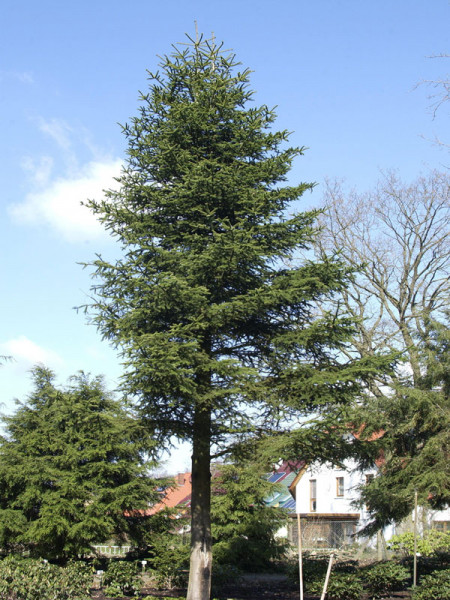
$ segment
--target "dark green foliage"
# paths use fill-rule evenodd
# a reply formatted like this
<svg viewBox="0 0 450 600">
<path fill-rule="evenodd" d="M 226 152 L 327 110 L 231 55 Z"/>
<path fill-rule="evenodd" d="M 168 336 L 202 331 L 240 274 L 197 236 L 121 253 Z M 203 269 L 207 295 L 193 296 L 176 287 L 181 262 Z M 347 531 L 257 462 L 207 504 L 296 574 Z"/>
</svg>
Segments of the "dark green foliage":
<svg viewBox="0 0 450 600">
<path fill-rule="evenodd" d="M 63 568 L 47 563 L 42 560 L 26 559 L 11 556 L 0 562 L 0 600 L 90 600 L 89 590 L 93 582 L 93 572 L 83 563 L 69 563 Z"/>
<path fill-rule="evenodd" d="M 279 528 L 286 524 L 287 515 L 280 508 L 268 506 L 265 501 L 274 491 L 274 485 L 266 480 L 253 464 L 242 467 L 231 465 L 220 465 L 213 479 L 211 506 L 212 532 L 214 547 L 213 553 L 215 560 L 221 564 L 235 565 L 244 571 L 257 572 L 269 568 L 273 560 L 282 557 L 286 549 L 286 540 L 274 537 Z"/>
<path fill-rule="evenodd" d="M 314 185 L 283 186 L 293 161 L 304 149 L 284 147 L 289 134 L 270 131 L 276 115 L 265 106 L 249 106 L 253 93 L 248 88 L 249 70 L 238 71 L 235 59 L 205 41 L 163 59 L 160 73 L 150 75 L 150 90 L 141 96 L 140 114 L 123 128 L 128 142 L 128 163 L 119 179 L 121 190 L 109 192 L 107 200 L 88 204 L 123 248 L 124 258 L 112 264 L 100 258 L 92 264 L 100 283 L 94 287 L 97 301 L 90 309 L 102 334 L 120 349 L 127 369 L 122 386 L 135 395 L 147 424 L 165 445 L 171 436 L 191 440 L 195 435 L 194 416 L 200 407 L 207 416 L 202 436 L 221 446 L 241 439 L 239 435 L 254 435 L 279 429 L 280 418 L 324 410 L 347 401 L 359 391 L 358 380 L 375 365 L 371 362 L 340 364 L 338 349 L 348 341 L 354 330 L 349 320 L 331 314 L 317 315 L 313 304 L 342 291 L 350 275 L 338 261 L 327 260 L 288 267 L 286 262 L 315 237 L 314 221 L 318 211 L 300 212 L 287 208 Z"/>
<path fill-rule="evenodd" d="M 344 560 L 339 560 L 334 563 L 334 570 L 340 573 L 347 574 L 356 573 L 359 565 L 357 560 L 350 559 Z"/>
<path fill-rule="evenodd" d="M 100 256 L 93 264 L 99 283 L 94 286 L 95 302 L 90 308 L 99 331 L 119 349 L 124 361 L 123 389 L 135 398 L 144 422 L 163 447 L 174 438 L 193 441 L 191 540 L 198 598 L 209 598 L 211 536 L 209 508 L 211 451 L 223 456 L 248 440 L 265 439 L 277 431 L 276 459 L 290 450 L 298 455 L 305 439 L 317 459 L 323 449 L 313 441 L 312 422 L 303 428 L 307 433 L 292 445 L 292 429 L 311 413 L 331 417 L 321 427 L 328 439 L 339 436 L 335 414 L 331 415 L 331 407 L 344 405 L 360 391 L 361 378 L 374 367 L 373 360 L 343 362 L 341 350 L 353 334 L 353 322 L 332 312 L 318 315 L 315 306 L 343 290 L 350 275 L 338 260 L 326 259 L 293 266 L 292 259 L 314 239 L 316 211 L 300 212 L 296 203 L 312 183 L 286 185 L 289 169 L 304 149 L 287 146 L 288 131 L 272 131 L 275 115 L 267 106 L 250 105 L 253 93 L 249 88 L 249 70 L 238 71 L 238 62 L 213 42 L 198 40 L 162 60 L 160 73 L 151 74 L 149 92 L 142 94 L 139 115 L 123 128 L 128 144 L 128 161 L 119 180 L 120 190 L 108 192 L 106 200 L 88 202 L 94 213 L 121 245 L 124 257 L 112 264 Z"/>
<path fill-rule="evenodd" d="M 304 589 L 309 592 L 318 585 L 320 586 L 320 582 L 323 584 L 327 570 L 329 558 L 327 557 L 319 557 L 317 558 L 306 555 L 303 556 L 302 565 L 303 579 Z M 299 583 L 299 565 L 298 560 L 289 564 L 288 573 L 289 580 L 298 585 Z"/>
<path fill-rule="evenodd" d="M 382 448 L 384 460 L 380 467 L 381 476 L 374 479 L 362 490 L 361 501 L 369 506 L 374 515 L 373 523 L 365 530 L 370 533 L 392 521 L 399 521 L 412 512 L 415 490 L 417 490 L 419 504 L 437 509 L 445 508 L 450 502 L 450 473 L 448 466 L 450 459 L 450 357 L 449 353 L 450 331 L 447 325 L 435 322 L 428 324 L 428 338 L 419 346 L 422 363 L 422 375 L 419 381 L 396 387 L 394 398 L 372 400 L 360 418 L 367 426 L 365 432 L 368 436 L 376 429 L 386 431 L 377 443 L 370 442 L 372 457 Z"/>
<path fill-rule="evenodd" d="M 393 561 L 386 561 L 375 565 L 366 570 L 364 574 L 364 578 L 370 598 L 380 598 L 392 592 L 406 589 L 406 587 L 410 579 L 410 574 L 409 570 L 400 564 Z"/>
<path fill-rule="evenodd" d="M 138 563 L 129 561 L 111 561 L 104 576 L 103 582 L 105 587 L 104 591 L 105 595 L 113 597 L 121 597 L 125 595 L 130 596 L 137 595 L 142 585 L 141 577 L 139 575 L 139 567 Z"/>
<path fill-rule="evenodd" d="M 152 576 L 158 588 L 163 588 L 182 587 L 186 585 L 188 574 L 190 549 L 189 544 L 185 543 L 180 534 L 174 533 L 166 533 L 151 537 L 149 564 Z"/>
<path fill-rule="evenodd" d="M 143 597 L 142 600 L 161 600 L 161 596 L 148 595 Z M 167 600 L 185 600 L 185 597 L 180 597 L 164 596 L 164 599 Z"/>
<path fill-rule="evenodd" d="M 421 578 L 420 583 L 413 592 L 412 596 L 413 600 L 450 600 L 450 569 L 434 572 Z"/>
<path fill-rule="evenodd" d="M 138 423 L 105 391 L 101 378 L 90 379 L 82 373 L 70 379 L 69 387 L 63 389 L 55 386 L 53 373 L 42 367 L 36 367 L 33 372 L 34 390 L 25 403 L 20 404 L 14 416 L 3 417 L 6 433 L 0 442 L 0 543 L 3 548 L 21 546 L 40 556 L 63 559 L 90 551 L 91 544 L 101 542 L 113 536 L 119 537 L 132 530 L 124 511 L 145 507 L 155 493 L 155 485 L 148 477 L 143 463 L 144 453 L 151 446 Z"/>
<path fill-rule="evenodd" d="M 142 600 L 161 600 L 161 596 L 148 595 L 143 597 Z M 164 600 L 185 600 L 185 598 L 183 595 L 182 597 L 180 596 L 175 597 L 171 596 L 164 596 Z"/>
<path fill-rule="evenodd" d="M 315 594 L 319 590 L 320 595 L 324 583 L 329 562 L 329 556 L 312 556 L 305 553 L 302 563 L 302 567 L 305 590 Z M 346 581 L 340 576 L 355 576 L 354 579 L 349 578 L 349 582 L 354 580 L 356 588 L 359 581 L 358 566 L 357 561 L 349 560 L 334 560 L 332 567 L 332 571 L 333 577 L 337 576 L 337 581 Z M 299 583 L 299 565 L 297 561 L 289 565 L 288 574 L 289 579 L 298 585 Z M 338 589 L 340 584 L 336 584 Z"/>
<path fill-rule="evenodd" d="M 417 574 L 419 583 L 423 576 L 428 575 L 436 571 L 450 569 L 450 553 L 438 551 L 430 556 L 417 556 Z M 414 559 L 412 555 L 401 560 L 401 564 L 405 566 L 409 571 L 411 573 L 413 573 L 414 563 Z"/>
<path fill-rule="evenodd" d="M 332 570 L 327 588 L 326 598 L 329 600 L 359 600 L 363 591 L 363 586 L 359 577 L 353 573 L 340 573 Z M 322 578 L 315 578 L 308 587 L 308 591 L 313 594 L 320 596 L 322 592 L 325 580 L 325 576 Z"/>
</svg>

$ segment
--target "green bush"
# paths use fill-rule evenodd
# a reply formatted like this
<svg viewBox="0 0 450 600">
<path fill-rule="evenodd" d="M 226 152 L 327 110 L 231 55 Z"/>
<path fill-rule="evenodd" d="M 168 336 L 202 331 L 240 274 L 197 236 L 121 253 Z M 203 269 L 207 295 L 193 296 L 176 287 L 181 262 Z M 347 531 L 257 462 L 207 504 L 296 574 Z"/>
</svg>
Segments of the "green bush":
<svg viewBox="0 0 450 600">
<path fill-rule="evenodd" d="M 370 567 L 365 573 L 365 577 L 370 598 L 380 598 L 389 593 L 405 589 L 407 583 L 410 578 L 410 573 L 408 569 L 401 565 L 393 561 L 382 562 Z"/>
<path fill-rule="evenodd" d="M 49 564 L 39 559 L 23 559 L 19 557 L 11 556 L 0 562 L 0 600 L 90 600 L 89 590 L 93 582 L 92 571 L 83 563 L 70 563 L 64 568 Z"/>
<path fill-rule="evenodd" d="M 417 556 L 417 571 L 419 578 L 437 571 L 448 569 L 450 569 L 450 554 L 441 552 L 437 552 L 429 556 Z M 408 568 L 410 573 L 412 573 L 414 561 L 413 556 L 409 556 L 401 560 L 401 564 Z"/>
<path fill-rule="evenodd" d="M 420 585 L 415 589 L 412 596 L 413 600 L 450 600 L 450 569 L 438 571 L 426 576 L 422 577 L 420 581 Z"/>
<path fill-rule="evenodd" d="M 317 589 L 322 589 L 329 563 L 329 556 L 305 556 L 303 560 L 303 577 L 305 590 L 311 592 Z M 333 563 L 333 573 L 340 574 L 355 574 L 358 569 L 358 561 L 354 560 L 338 560 Z M 288 566 L 287 574 L 289 579 L 298 586 L 299 580 L 299 566 L 297 560 Z"/>
<path fill-rule="evenodd" d="M 190 554 L 190 548 L 188 544 L 182 544 L 177 535 L 161 536 L 161 538 L 155 537 L 152 544 L 151 555 L 148 560 L 151 571 L 151 575 L 154 579 L 157 587 L 162 588 L 183 587 L 187 584 Z"/>
<path fill-rule="evenodd" d="M 142 584 L 139 572 L 139 565 L 135 562 L 125 561 L 111 561 L 109 564 L 103 580 L 105 587 L 104 591 L 105 595 L 112 597 L 120 597 L 126 595 L 137 595 L 140 589 Z"/>
<path fill-rule="evenodd" d="M 335 562 L 333 568 L 336 572 L 343 573 L 351 574 L 357 572 L 359 568 L 359 564 L 357 560 L 347 559 L 349 560 L 339 560 Z"/>
<path fill-rule="evenodd" d="M 305 588 L 309 589 L 310 585 L 317 579 L 324 580 L 327 571 L 329 558 L 322 558 L 304 557 L 302 563 L 303 579 L 305 583 Z M 298 584 L 299 582 L 299 565 L 297 560 L 289 566 L 287 571 L 288 577 L 293 583 Z"/>
<path fill-rule="evenodd" d="M 426 532 L 423 537 L 418 537 L 416 542 L 417 544 L 417 552 L 422 556 L 431 556 L 437 553 L 450 551 L 450 533 L 433 529 Z M 405 556 L 412 556 L 414 553 L 414 535 L 411 531 L 402 534 L 393 536 L 388 543 L 388 548 L 394 552 L 403 554 Z"/>
<path fill-rule="evenodd" d="M 150 595 L 143 597 L 142 600 L 161 600 L 161 597 L 152 595 Z M 165 595 L 164 600 L 185 600 L 184 597 L 166 597 Z"/>
<path fill-rule="evenodd" d="M 354 573 L 346 573 L 332 572 L 328 584 L 326 598 L 330 600 L 359 600 L 363 591 L 363 586 L 358 576 Z M 308 591 L 316 595 L 321 595 L 325 580 L 325 576 L 321 579 L 317 578 L 308 586 Z"/>
</svg>

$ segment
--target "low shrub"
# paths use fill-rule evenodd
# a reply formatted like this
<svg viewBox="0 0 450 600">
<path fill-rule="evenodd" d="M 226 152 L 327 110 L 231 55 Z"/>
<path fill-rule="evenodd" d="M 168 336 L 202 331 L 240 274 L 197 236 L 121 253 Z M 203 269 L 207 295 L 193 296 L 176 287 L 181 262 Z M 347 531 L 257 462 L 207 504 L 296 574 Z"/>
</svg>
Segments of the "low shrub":
<svg viewBox="0 0 450 600">
<path fill-rule="evenodd" d="M 416 541 L 417 547 L 417 552 L 422 556 L 431 556 L 434 554 L 442 552 L 446 553 L 450 553 L 450 532 L 445 532 L 434 529 L 425 532 L 424 537 L 418 537 Z M 411 531 L 391 537 L 387 545 L 388 549 L 406 556 L 413 556 L 414 552 L 414 535 Z"/>
<path fill-rule="evenodd" d="M 139 567 L 136 562 L 126 561 L 111 561 L 109 564 L 103 580 L 105 587 L 104 591 L 105 595 L 112 597 L 120 597 L 126 595 L 136 595 L 138 594 L 142 584 L 139 572 Z"/>
<path fill-rule="evenodd" d="M 370 597 L 374 599 L 383 597 L 383 596 L 395 591 L 401 591 L 405 588 L 410 578 L 410 573 L 408 569 L 397 562 L 391 561 L 387 561 L 376 564 L 365 571 L 365 579 Z"/>
<path fill-rule="evenodd" d="M 352 574 L 357 572 L 359 568 L 359 562 L 356 560 L 349 559 L 347 560 L 339 560 L 335 562 L 333 568 L 336 572 Z"/>
<path fill-rule="evenodd" d="M 303 559 L 302 564 L 303 579 L 305 583 L 305 588 L 309 590 L 309 585 L 313 583 L 317 579 L 324 580 L 327 571 L 329 558 L 319 557 L 318 558 L 305 556 Z M 288 578 L 295 584 L 299 584 L 299 567 L 298 560 L 290 564 L 287 571 Z"/>
<path fill-rule="evenodd" d="M 143 596 L 142 600 L 161 600 L 161 597 L 156 596 L 152 595 L 149 595 L 144 597 Z M 165 600 L 185 600 L 185 598 L 183 597 L 169 597 L 165 596 L 164 599 Z"/>
<path fill-rule="evenodd" d="M 332 572 L 328 584 L 326 598 L 330 600 L 359 600 L 363 591 L 363 586 L 358 576 L 354 573 L 346 573 Z M 316 595 L 321 595 L 325 579 L 325 578 L 321 579 L 317 579 L 308 587 L 308 591 Z"/>
<path fill-rule="evenodd" d="M 176 537 L 168 540 L 173 542 L 169 545 L 164 538 L 154 541 L 152 549 L 152 555 L 149 560 L 151 571 L 151 575 L 154 580 L 157 587 L 169 589 L 175 587 L 183 587 L 187 585 L 190 554 L 190 546 L 179 542 Z"/>
<path fill-rule="evenodd" d="M 450 569 L 438 571 L 426 576 L 422 577 L 420 581 L 420 585 L 415 589 L 412 596 L 413 600 L 450 600 Z"/>
<path fill-rule="evenodd" d="M 11 555 L 0 562 L 0 600 L 90 600 L 89 591 L 93 581 L 92 572 L 84 563 L 78 562 L 69 563 L 65 568 L 49 564 L 40 559 L 25 559 Z"/>
<path fill-rule="evenodd" d="M 431 556 L 417 556 L 417 568 L 418 576 L 420 577 L 431 574 L 436 571 L 450 569 L 450 554 L 441 552 L 434 552 Z M 401 564 L 408 568 L 410 573 L 412 573 L 414 561 L 413 556 L 408 556 L 401 560 Z"/>
</svg>

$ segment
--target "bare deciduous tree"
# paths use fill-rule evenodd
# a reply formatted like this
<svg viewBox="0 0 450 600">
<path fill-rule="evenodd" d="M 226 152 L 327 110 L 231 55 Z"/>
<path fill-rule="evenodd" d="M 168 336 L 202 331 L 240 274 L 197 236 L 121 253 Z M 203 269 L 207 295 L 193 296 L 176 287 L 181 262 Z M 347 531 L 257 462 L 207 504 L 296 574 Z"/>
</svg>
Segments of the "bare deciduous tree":
<svg viewBox="0 0 450 600">
<path fill-rule="evenodd" d="M 449 223 L 450 182 L 448 173 L 433 172 L 407 186 L 393 173 L 388 174 L 371 193 L 363 194 L 352 192 L 345 194 L 340 183 L 328 184 L 325 197 L 327 209 L 322 216 L 322 230 L 317 252 L 337 253 L 356 270 L 353 283 L 344 293 L 343 300 L 336 301 L 336 310 L 349 312 L 358 322 L 358 335 L 355 342 L 346 350 L 348 354 L 369 357 L 381 350 L 402 351 L 405 360 L 388 381 L 374 375 L 367 398 L 358 405 L 353 421 L 364 425 L 365 437 L 380 429 L 385 433 L 378 443 L 369 443 L 368 459 L 373 460 L 382 445 L 384 460 L 379 476 L 362 489 L 361 501 L 371 508 L 373 518 L 365 533 L 371 533 L 391 522 L 400 520 L 411 512 L 415 489 L 422 505 L 438 509 L 450 503 L 449 440 L 450 404 L 448 394 L 448 328 L 450 249 Z"/>
<path fill-rule="evenodd" d="M 418 342 L 427 338 L 427 323 L 430 318 L 439 319 L 439 313 L 449 305 L 450 238 L 449 233 L 450 214 L 449 210 L 450 182 L 448 174 L 435 171 L 409 185 L 404 184 L 394 172 L 386 175 L 373 192 L 361 194 L 352 191 L 346 195 L 340 183 L 328 183 L 325 195 L 326 212 L 322 216 L 322 230 L 318 252 L 336 252 L 359 272 L 352 285 L 344 295 L 344 308 L 359 321 L 359 335 L 351 351 L 363 356 L 371 355 L 380 350 L 405 350 L 414 383 L 419 380 L 421 372 Z M 381 384 L 372 390 L 376 394 L 383 393 Z"/>
<path fill-rule="evenodd" d="M 416 86 L 416 88 L 424 85 L 433 91 L 429 96 L 430 104 L 429 108 L 434 119 L 445 104 L 446 105 L 450 100 L 450 76 L 448 74 L 437 79 L 426 79 L 419 82 Z M 449 144 L 443 141 L 436 135 L 434 141 L 437 145 L 450 148 Z M 446 59 L 450 58 L 450 54 L 445 53 L 441 53 L 430 57 L 434 59 Z"/>
</svg>

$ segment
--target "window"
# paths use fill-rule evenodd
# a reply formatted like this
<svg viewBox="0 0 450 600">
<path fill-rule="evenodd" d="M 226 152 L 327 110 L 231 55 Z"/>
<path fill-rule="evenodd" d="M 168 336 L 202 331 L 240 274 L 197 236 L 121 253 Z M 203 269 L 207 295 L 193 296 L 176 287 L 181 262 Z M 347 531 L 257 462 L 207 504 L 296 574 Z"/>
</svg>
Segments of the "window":
<svg viewBox="0 0 450 600">
<path fill-rule="evenodd" d="M 368 484 L 374 479 L 375 475 L 373 474 L 366 474 L 365 477 L 365 481 L 366 485 Z"/>
<path fill-rule="evenodd" d="M 336 477 L 336 496 L 339 497 L 343 497 L 344 495 L 344 477 Z"/>
<path fill-rule="evenodd" d="M 446 532 L 450 532 L 450 521 L 433 521 L 433 528 L 439 531 Z"/>
<path fill-rule="evenodd" d="M 313 480 L 310 480 L 310 512 L 316 512 L 317 508 L 317 483 L 315 479 L 311 479 Z"/>
</svg>

